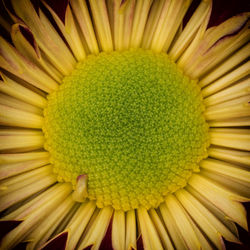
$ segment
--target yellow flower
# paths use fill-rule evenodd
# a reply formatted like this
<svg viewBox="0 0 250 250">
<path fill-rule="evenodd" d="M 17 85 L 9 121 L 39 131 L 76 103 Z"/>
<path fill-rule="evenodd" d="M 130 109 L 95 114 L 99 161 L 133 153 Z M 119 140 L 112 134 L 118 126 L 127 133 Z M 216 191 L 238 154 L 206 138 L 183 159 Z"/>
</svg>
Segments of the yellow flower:
<svg viewBox="0 0 250 250">
<path fill-rule="evenodd" d="M 67 4 L 64 21 L 45 1 L 37 11 L 29 0 L 12 0 L 8 12 L 14 23 L 11 27 L 4 18 L 0 18 L 0 23 L 11 35 L 12 45 L 0 36 L 0 63 L 1 69 L 0 98 L 0 199 L 1 222 L 15 223 L 16 227 L 6 234 L 0 242 L 0 249 L 11 249 L 23 242 L 27 242 L 27 249 L 57 248 L 76 249 L 99 249 L 108 231 L 114 250 L 137 249 L 137 239 L 141 237 L 144 249 L 224 249 L 223 240 L 240 243 L 235 223 L 247 230 L 246 212 L 241 202 L 249 202 L 250 194 L 250 131 L 250 112 L 249 99 L 250 95 L 249 68 L 249 13 L 243 13 L 233 17 L 215 27 L 207 28 L 212 8 L 212 0 L 202 0 L 185 26 L 182 21 L 193 1 L 184 0 L 72 0 Z"/>
</svg>

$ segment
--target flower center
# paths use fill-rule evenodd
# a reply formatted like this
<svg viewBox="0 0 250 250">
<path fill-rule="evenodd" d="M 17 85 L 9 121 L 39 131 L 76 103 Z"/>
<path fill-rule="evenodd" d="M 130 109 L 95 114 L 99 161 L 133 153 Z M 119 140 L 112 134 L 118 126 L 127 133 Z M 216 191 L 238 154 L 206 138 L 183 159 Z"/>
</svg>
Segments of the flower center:
<svg viewBox="0 0 250 250">
<path fill-rule="evenodd" d="M 110 205 L 117 209 L 128 210 L 143 206 L 147 208 L 156 207 L 163 201 L 167 194 L 185 186 L 193 171 L 199 171 L 199 162 L 207 156 L 207 148 L 209 144 L 208 127 L 202 114 L 203 109 L 201 93 L 195 81 L 190 81 L 164 53 L 157 54 L 140 49 L 121 52 L 101 53 L 97 56 L 91 55 L 84 61 L 79 63 L 71 75 L 64 78 L 63 83 L 58 90 L 48 96 L 48 105 L 45 111 L 45 124 L 43 129 L 46 137 L 45 148 L 51 153 L 51 161 L 60 181 L 71 182 L 75 188 L 78 176 L 87 175 L 87 199 L 96 200 L 97 207 L 102 207 Z"/>
</svg>

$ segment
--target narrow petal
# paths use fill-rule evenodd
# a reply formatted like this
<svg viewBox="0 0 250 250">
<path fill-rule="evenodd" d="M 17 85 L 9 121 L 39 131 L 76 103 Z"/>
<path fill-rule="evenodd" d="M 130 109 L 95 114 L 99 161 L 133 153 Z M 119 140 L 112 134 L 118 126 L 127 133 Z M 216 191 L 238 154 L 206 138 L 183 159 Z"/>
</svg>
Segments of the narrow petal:
<svg viewBox="0 0 250 250">
<path fill-rule="evenodd" d="M 113 213 L 113 209 L 110 207 L 105 207 L 103 208 L 102 208 L 97 216 L 86 233 L 82 241 L 79 246 L 80 249 L 83 249 L 87 247 L 92 246 L 92 248 L 90 249 L 96 250 L 98 249 L 105 234 L 107 230 Z"/>
<path fill-rule="evenodd" d="M 25 111 L 0 104 L 0 124 L 4 125 L 21 127 L 30 128 L 39 128 L 41 129 L 43 125 L 43 117 L 39 115 L 35 114 Z"/>
<path fill-rule="evenodd" d="M 30 241 L 27 246 L 28 249 L 35 249 L 41 246 L 51 235 L 55 229 L 63 220 L 65 216 L 71 209 L 75 203 L 70 195 L 64 200 L 63 200 L 61 204 L 45 218 L 47 219 L 43 221 L 36 227 L 36 229 L 31 232 L 27 237 L 27 241 Z"/>
<path fill-rule="evenodd" d="M 204 38 L 210 18 L 211 12 L 212 11 L 208 12 L 203 22 L 199 28 L 192 41 L 190 44 L 183 53 L 179 59 L 178 58 L 177 64 L 181 69 L 186 68 L 186 66 L 191 58 L 195 55 L 197 49 L 201 43 L 201 42 Z"/>
<path fill-rule="evenodd" d="M 176 61 L 191 42 L 192 39 L 197 31 L 204 21 L 206 19 L 207 15 L 211 13 L 212 5 L 212 1 L 208 0 L 203 0 L 195 11 L 194 13 L 187 24 L 177 40 L 169 52 L 170 57 L 175 61 Z"/>
<path fill-rule="evenodd" d="M 200 173 L 201 175 L 217 183 L 217 185 L 222 187 L 227 190 L 228 190 L 232 193 L 238 195 L 236 196 L 240 198 L 236 198 L 236 200 L 240 200 L 243 202 L 249 202 L 250 200 L 250 187 L 249 183 L 240 180 L 233 177 L 229 175 L 223 174 L 219 174 L 215 172 L 208 170 L 202 169 Z"/>
<path fill-rule="evenodd" d="M 45 2 L 43 2 L 46 7 L 50 12 L 59 28 L 63 35 L 67 41 L 75 57 L 78 61 L 83 60 L 86 56 L 82 42 L 74 19 L 73 14 L 69 5 L 67 6 L 65 14 L 65 25 L 62 21 L 51 7 Z"/>
<path fill-rule="evenodd" d="M 233 17 L 216 27 L 212 27 L 205 32 L 204 37 L 199 43 L 199 44 L 185 65 L 184 68 L 185 73 L 194 79 L 198 78 L 210 69 L 239 48 L 247 42 L 249 38 L 249 34 L 246 23 L 250 13 L 244 13 L 244 14 Z M 239 34 L 235 33 L 240 30 L 242 29 Z"/>
<path fill-rule="evenodd" d="M 172 244 L 166 229 L 165 230 L 164 224 L 157 213 L 155 209 L 150 209 L 149 212 L 150 216 L 159 235 L 164 249 L 174 250 L 174 246 Z"/>
<path fill-rule="evenodd" d="M 47 165 L 47 166 L 35 168 L 35 169 L 24 173 L 1 181 L 0 183 L 0 187 L 1 193 L 0 191 L 0 196 L 3 196 L 18 190 L 24 187 L 25 186 L 40 180 L 41 179 L 52 174 L 52 167 L 49 165 Z"/>
<path fill-rule="evenodd" d="M 242 200 L 237 195 L 230 192 L 229 191 L 222 188 L 205 178 L 198 175 L 193 175 L 190 180 L 189 183 L 193 188 L 204 196 L 212 203 L 217 207 L 223 211 L 229 218 L 236 222 L 241 226 L 247 230 L 246 213 L 244 207 L 238 202 L 234 200 Z"/>
<path fill-rule="evenodd" d="M 160 212 L 161 214 L 167 229 L 169 233 L 175 248 L 179 250 L 185 249 L 189 249 L 188 248 L 185 241 L 177 226 L 177 225 L 165 203 L 164 203 L 160 205 Z"/>
<path fill-rule="evenodd" d="M 13 47 L 2 38 L 0 36 L 0 60 L 2 68 L 3 68 L 8 71 L 24 80 L 28 82 L 34 86 L 48 93 L 49 93 L 54 90 L 57 89 L 58 85 L 56 81 L 50 77 L 43 71 L 41 70 L 34 64 L 26 58 L 24 57 Z"/>
<path fill-rule="evenodd" d="M 183 206 L 185 208 L 192 218 L 204 232 L 213 243 L 218 249 L 223 249 L 223 248 L 220 236 L 221 235 L 226 239 L 231 241 L 235 241 L 238 242 L 238 239 L 231 233 L 229 229 L 224 226 L 216 217 L 199 202 L 188 192 L 185 190 L 179 190 L 181 191 L 177 191 L 176 196 Z"/>
<path fill-rule="evenodd" d="M 250 126 L 250 117 L 241 117 L 239 118 L 225 119 L 209 121 L 209 123 L 208 123 L 211 128 L 214 127 L 245 127 Z"/>
<path fill-rule="evenodd" d="M 121 51 L 129 48 L 130 39 L 132 30 L 133 16 L 134 11 L 135 7 L 135 0 L 124 0 L 126 1 L 118 0 L 112 0 L 108 2 L 108 6 L 110 18 L 110 22 L 114 44 L 115 50 Z"/>
<path fill-rule="evenodd" d="M 64 184 L 64 192 L 61 193 L 61 195 L 58 195 L 35 211 L 31 214 L 17 227 L 4 237 L 4 238 L 1 242 L 1 247 L 6 248 L 10 248 L 22 241 L 38 224 L 49 214 L 68 196 L 71 191 L 71 186 L 68 184 Z"/>
<path fill-rule="evenodd" d="M 80 238 L 82 234 L 86 228 L 96 208 L 95 202 L 88 202 L 81 204 L 81 205 L 75 213 L 74 215 L 67 226 L 67 230 L 69 231 L 69 236 L 70 234 L 69 240 L 67 245 L 68 249 L 75 249 Z"/>
<path fill-rule="evenodd" d="M 158 25 L 159 20 L 161 16 L 161 13 L 167 10 L 169 6 L 170 2 L 171 1 L 162 0 L 158 0 L 160 1 L 153 1 L 150 12 L 148 18 L 147 22 L 143 36 L 142 44 L 142 48 L 149 49 L 154 35 L 156 29 Z"/>
<path fill-rule="evenodd" d="M 193 228 L 188 219 L 185 213 L 183 208 L 178 201 L 173 195 L 169 195 L 166 199 L 166 205 L 168 208 L 172 216 L 175 221 L 178 228 L 182 236 L 188 247 L 188 248 L 193 249 L 200 249 L 201 247 Z"/>
<path fill-rule="evenodd" d="M 71 73 L 74 68 L 76 61 L 67 47 L 55 30 L 48 19 L 46 17 L 40 9 L 39 12 L 39 17 L 37 14 L 29 0 L 23 0 L 22 2 L 18 1 L 12 1 L 13 8 L 17 14 L 26 24 L 31 30 L 39 46 L 46 54 L 53 64 L 62 74 L 67 75 Z"/>
<path fill-rule="evenodd" d="M 192 1 L 188 0 L 174 0 L 169 3 L 169 6 L 167 6 L 163 10 L 153 37 L 152 42 L 150 48 L 155 51 L 158 52 L 164 51 L 168 51 L 169 48 L 177 31 L 186 12 L 188 8 Z"/>
<path fill-rule="evenodd" d="M 28 103 L 35 106 L 42 108 L 44 108 L 47 102 L 45 98 L 42 96 L 33 91 L 28 88 L 25 87 L 11 79 L 2 73 L 1 76 L 2 77 L 4 81 L 0 81 L 0 91 L 1 91 L 6 94 L 11 96 Z"/>
<path fill-rule="evenodd" d="M 239 166 L 228 163 L 222 161 L 211 159 L 207 158 L 209 159 L 203 160 L 200 164 L 200 166 L 204 169 L 220 174 L 228 176 L 236 179 L 246 183 L 246 184 L 250 185 L 250 172 L 240 168 Z"/>
<path fill-rule="evenodd" d="M 47 158 L 49 157 L 49 153 L 44 151 L 40 151 L 42 152 L 29 152 L 25 153 L 9 154 L 0 154 L 0 164 L 13 163 L 21 162 L 25 161 L 38 160 L 43 158 Z"/>
<path fill-rule="evenodd" d="M 10 133 L 3 135 L 2 136 L 0 132 L 0 150 L 17 150 L 22 152 L 29 151 L 33 149 L 39 149 L 43 147 L 44 141 L 44 137 L 42 133 L 40 132 L 36 132 L 32 134 L 14 134 Z"/>
<path fill-rule="evenodd" d="M 211 144 L 215 144 L 214 145 L 227 147 L 244 150 L 250 151 L 250 135 L 249 130 L 245 129 L 233 129 L 225 128 L 227 129 L 219 128 L 211 128 L 209 132 L 210 136 Z"/>
<path fill-rule="evenodd" d="M 217 80 L 213 82 L 208 86 L 202 89 L 202 94 L 205 98 L 206 97 L 213 94 L 229 86 L 233 83 L 239 80 L 240 80 L 250 74 L 250 63 L 249 61 L 238 67 L 224 76 Z"/>
<path fill-rule="evenodd" d="M 124 32 L 123 37 L 124 49 L 129 49 L 131 37 L 132 32 L 133 18 L 135 10 L 136 1 L 134 0 L 126 0 L 122 2 L 121 8 L 125 8 L 124 13 Z"/>
<path fill-rule="evenodd" d="M 219 103 L 227 101 L 243 96 L 249 95 L 250 91 L 250 79 L 245 79 L 231 86 L 212 95 L 204 99 L 204 103 L 206 106 L 210 106 L 215 105 Z"/>
<path fill-rule="evenodd" d="M 225 74 L 234 68 L 246 59 L 247 59 L 250 49 L 250 45 L 249 43 L 244 46 L 238 51 L 231 56 L 225 61 L 211 72 L 199 81 L 199 85 L 202 87 L 203 87 L 209 84 Z"/>
<path fill-rule="evenodd" d="M 42 190 L 49 187 L 51 185 L 56 182 L 56 177 L 53 175 L 51 174 L 39 180 L 18 190 L 11 193 L 7 194 L 2 197 L 1 198 L 0 211 L 2 211 L 19 202 Z"/>
<path fill-rule="evenodd" d="M 9 107 L 24 111 L 38 115 L 40 115 L 40 117 L 43 113 L 42 109 L 41 109 L 37 107 L 27 103 L 19 100 L 15 98 L 8 96 L 10 95 L 1 94 L 0 92 L 0 104 L 4 105 L 5 106 L 9 106 Z"/>
<path fill-rule="evenodd" d="M 60 196 L 61 193 L 64 192 L 64 186 L 62 183 L 58 183 L 45 190 L 32 199 L 28 201 L 23 204 L 18 208 L 12 211 L 3 217 L 3 219 L 7 220 L 16 219 L 22 220 L 26 218 L 26 217 L 44 204 L 48 202 L 58 195 Z"/>
<path fill-rule="evenodd" d="M 70 2 L 75 15 L 85 39 L 89 50 L 90 50 L 91 53 L 96 54 L 99 52 L 98 44 L 92 24 L 91 18 L 90 16 L 86 2 L 87 1 L 77 0 L 71 0 Z"/>
<path fill-rule="evenodd" d="M 0 166 L 0 180 L 22 173 L 26 172 L 31 170 L 48 164 L 49 162 L 49 160 L 46 156 L 46 158 L 31 160 L 32 161 L 27 161 L 15 163 L 5 164 Z"/>
<path fill-rule="evenodd" d="M 250 152 L 240 151 L 226 148 L 210 147 L 208 151 L 208 155 L 211 157 L 229 162 L 242 164 L 246 166 L 250 166 Z"/>
<path fill-rule="evenodd" d="M 132 30 L 130 43 L 130 47 L 132 48 L 136 48 L 140 47 L 143 37 L 143 35 L 147 19 L 150 9 L 152 2 L 152 0 L 143 0 L 145 1 L 140 0 L 138 1 L 136 1 L 135 11 L 134 13 Z"/>
<path fill-rule="evenodd" d="M 239 239 L 238 230 L 235 224 L 223 211 L 218 208 L 212 203 L 202 194 L 197 191 L 189 185 L 186 186 L 186 191 L 187 191 L 200 203 L 215 217 L 221 222 L 224 227 L 225 228 L 232 234 L 233 234 L 236 241 L 233 242 L 239 242 Z"/>
<path fill-rule="evenodd" d="M 125 212 L 119 210 L 115 210 L 114 212 L 112 224 L 112 245 L 114 249 L 125 250 Z"/>
<path fill-rule="evenodd" d="M 163 249 L 159 236 L 152 222 L 146 209 L 144 208 L 141 208 L 137 209 L 139 225 L 140 225 L 141 234 L 142 234 L 143 245 L 146 250 L 161 249 Z"/>
<path fill-rule="evenodd" d="M 15 46 L 22 55 L 27 58 L 33 63 L 41 69 L 42 69 L 46 72 L 57 82 L 61 82 L 62 78 L 62 74 L 57 70 L 56 70 L 52 64 L 48 62 L 43 58 L 43 54 L 40 50 L 32 33 L 26 25 L 17 23 L 19 24 L 13 24 L 11 34 L 12 40 Z M 33 41 L 32 45 L 29 40 L 27 40 L 26 36 L 32 37 L 32 43 Z"/>
<path fill-rule="evenodd" d="M 95 26 L 95 28 L 97 32 L 100 44 L 103 51 L 113 51 L 113 43 L 111 34 L 111 30 L 108 15 L 107 8 L 106 4 L 104 0 L 93 0 L 91 1 L 90 2 L 91 10 L 93 15 Z"/>
<path fill-rule="evenodd" d="M 126 213 L 126 248 L 124 249 L 136 249 L 136 220 L 135 211 L 133 210 L 131 210 Z"/>
<path fill-rule="evenodd" d="M 250 95 L 248 95 L 224 102 L 211 106 L 207 107 L 207 108 L 204 113 L 205 117 L 208 121 L 211 120 L 231 119 L 235 118 L 246 117 L 250 114 L 250 102 L 249 104 L 250 99 Z"/>
</svg>

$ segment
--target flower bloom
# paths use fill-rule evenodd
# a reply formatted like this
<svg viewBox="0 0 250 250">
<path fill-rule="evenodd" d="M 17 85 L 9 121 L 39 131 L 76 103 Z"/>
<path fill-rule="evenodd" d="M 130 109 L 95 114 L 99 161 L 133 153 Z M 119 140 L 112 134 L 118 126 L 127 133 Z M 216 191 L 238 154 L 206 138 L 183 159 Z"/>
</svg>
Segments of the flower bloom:
<svg viewBox="0 0 250 250">
<path fill-rule="evenodd" d="M 113 250 L 136 249 L 141 240 L 144 249 L 224 249 L 223 238 L 231 242 L 240 243 L 235 223 L 247 230 L 246 212 L 242 202 L 248 202 L 250 195 L 250 152 L 250 116 L 249 47 L 249 13 L 245 12 L 232 17 L 216 26 L 208 27 L 212 9 L 212 0 L 204 0 L 193 6 L 190 0 L 74 0 L 62 2 L 59 8 L 55 1 L 42 1 L 38 7 L 29 0 L 4 1 L 8 17 L 0 17 L 0 23 L 11 37 L 11 42 L 0 36 L 0 195 L 1 227 L 6 227 L 6 232 L 0 243 L 0 249 L 11 249 L 25 242 L 28 249 L 97 249 L 105 247 L 105 241 L 109 235 Z"/>
</svg>

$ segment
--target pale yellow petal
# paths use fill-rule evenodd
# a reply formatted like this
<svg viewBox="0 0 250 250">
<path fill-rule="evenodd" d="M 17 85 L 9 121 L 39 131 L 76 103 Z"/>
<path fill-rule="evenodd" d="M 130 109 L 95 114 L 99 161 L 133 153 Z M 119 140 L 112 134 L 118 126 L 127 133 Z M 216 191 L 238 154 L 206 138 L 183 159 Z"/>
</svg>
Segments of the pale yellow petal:
<svg viewBox="0 0 250 250">
<path fill-rule="evenodd" d="M 230 219 L 236 222 L 241 226 L 247 230 L 246 213 L 244 207 L 238 202 L 234 200 L 239 200 L 244 201 L 240 197 L 233 193 L 228 190 L 222 188 L 206 178 L 198 175 L 194 174 L 189 181 L 189 185 L 191 185 L 194 189 L 200 193 L 205 197 L 218 208 L 222 210 Z"/>
<path fill-rule="evenodd" d="M 114 212 L 112 224 L 112 246 L 114 250 L 125 250 L 125 234 L 126 230 L 125 219 L 125 212 L 124 212 L 120 210 L 115 210 Z"/>
<path fill-rule="evenodd" d="M 71 250 L 75 249 L 78 242 L 81 236 L 88 224 L 96 208 L 95 202 L 91 201 L 93 202 L 88 202 L 81 204 L 81 205 L 75 213 L 74 215 L 67 226 L 67 229 L 69 233 L 69 238 L 67 246 L 67 249 Z"/>
<path fill-rule="evenodd" d="M 99 247 L 103 238 L 104 237 L 110 223 L 112 214 L 113 214 L 113 209 L 110 207 L 105 207 L 101 209 L 99 213 L 93 222 L 89 229 L 86 233 L 82 241 L 79 246 L 80 250 L 81 249 L 85 248 L 91 245 L 93 250 L 97 250 Z"/>
<path fill-rule="evenodd" d="M 4 237 L 0 244 L 1 247 L 6 249 L 10 248 L 14 246 L 20 242 L 28 235 L 33 231 L 35 227 L 39 225 L 39 223 L 47 217 L 51 212 L 52 211 L 59 206 L 63 200 L 65 200 L 71 191 L 71 187 L 70 185 L 65 183 L 64 186 L 64 190 L 61 194 L 56 196 L 48 202 L 46 203 L 31 214 L 17 227 L 9 233 Z"/>
</svg>

